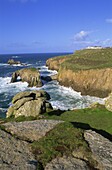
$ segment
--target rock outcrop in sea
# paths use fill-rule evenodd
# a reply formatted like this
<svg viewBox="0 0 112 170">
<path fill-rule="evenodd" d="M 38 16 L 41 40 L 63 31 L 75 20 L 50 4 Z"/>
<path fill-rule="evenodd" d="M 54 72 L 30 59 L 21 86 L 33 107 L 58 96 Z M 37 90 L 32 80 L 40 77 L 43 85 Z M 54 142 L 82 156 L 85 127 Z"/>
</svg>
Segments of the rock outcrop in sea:
<svg viewBox="0 0 112 170">
<path fill-rule="evenodd" d="M 107 97 L 105 101 L 105 105 L 106 109 L 112 112 L 112 93 L 110 93 L 108 97 Z"/>
<path fill-rule="evenodd" d="M 9 59 L 7 63 L 7 64 L 14 65 L 25 65 L 20 62 L 21 61 L 16 61 L 13 59 Z"/>
<path fill-rule="evenodd" d="M 26 92 L 21 92 L 17 94 L 13 97 L 12 102 L 13 105 L 10 107 L 9 108 L 6 114 L 8 116 L 6 117 L 14 116 L 15 118 L 20 116 L 24 116 L 26 117 L 31 116 L 36 117 L 40 114 L 42 114 L 46 112 L 47 110 L 52 109 L 52 108 L 51 104 L 47 101 L 48 99 L 49 101 L 50 97 L 48 93 L 44 91 L 24 91 Z"/>
<path fill-rule="evenodd" d="M 38 70 L 34 68 L 24 68 L 26 69 L 21 69 L 14 72 L 12 75 L 11 83 L 12 83 L 16 82 L 18 77 L 20 77 L 22 82 L 27 82 L 30 88 L 31 87 L 36 86 L 37 87 L 41 87 L 42 86 L 42 82 L 40 76 L 40 74 Z"/>
</svg>

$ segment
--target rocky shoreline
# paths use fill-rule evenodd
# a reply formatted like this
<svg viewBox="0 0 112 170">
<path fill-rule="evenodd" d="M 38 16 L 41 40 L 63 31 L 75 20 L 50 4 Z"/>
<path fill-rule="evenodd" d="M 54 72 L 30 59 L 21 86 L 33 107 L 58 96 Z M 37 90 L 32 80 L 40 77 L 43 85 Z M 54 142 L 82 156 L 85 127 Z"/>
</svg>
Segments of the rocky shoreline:
<svg viewBox="0 0 112 170">
<path fill-rule="evenodd" d="M 83 114 L 78 114 L 78 119 L 81 115 L 80 121 L 77 121 L 77 115 L 78 110 L 70 111 L 67 112 L 59 110 L 54 110 L 49 102 L 50 96 L 47 92 L 43 91 L 38 91 L 27 91 L 18 93 L 14 96 L 12 100 L 12 104 L 9 108 L 7 112 L 7 118 L 0 121 L 0 169 L 7 170 L 44 170 L 42 169 L 49 170 L 96 170 L 94 169 L 103 170 L 112 170 L 112 149 L 110 121 L 110 116 L 112 109 L 112 94 L 108 97 L 105 103 L 105 107 L 98 104 L 93 105 L 93 107 L 84 110 L 84 118 L 87 111 L 87 122 L 93 123 L 93 127 L 86 123 L 83 118 Z M 111 76 L 112 68 L 98 69 L 82 70 L 74 71 L 67 68 L 60 65 L 68 59 L 66 55 L 64 58 L 59 58 L 51 59 L 47 60 L 47 66 L 51 69 L 58 70 L 58 76 L 46 77 L 41 77 L 47 81 L 55 80 L 57 79 L 62 85 L 69 86 L 78 91 L 80 91 L 84 94 L 94 95 L 100 97 L 104 97 L 108 95 L 111 91 Z M 29 83 L 29 86 L 38 86 L 42 85 L 39 72 L 33 68 L 19 70 L 13 73 L 11 82 L 16 82 L 19 75 L 22 81 L 25 81 Z M 102 115 L 94 117 L 94 111 L 97 116 L 101 109 L 102 113 L 109 115 L 100 126 L 99 123 Z M 103 123 L 108 123 L 109 127 L 105 130 L 100 129 Z M 103 78 L 99 81 L 99 76 Z M 98 119 L 98 126 L 96 120 L 94 119 Z M 74 113 L 74 119 L 72 117 Z"/>
</svg>

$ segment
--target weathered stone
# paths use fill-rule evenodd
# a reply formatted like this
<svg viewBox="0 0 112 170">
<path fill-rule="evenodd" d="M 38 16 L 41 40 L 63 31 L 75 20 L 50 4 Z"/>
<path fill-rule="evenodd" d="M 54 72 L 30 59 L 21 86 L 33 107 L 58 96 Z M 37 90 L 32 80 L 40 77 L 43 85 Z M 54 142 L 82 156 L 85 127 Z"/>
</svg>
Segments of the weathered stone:
<svg viewBox="0 0 112 170">
<path fill-rule="evenodd" d="M 110 141 L 99 134 L 93 131 L 89 130 L 87 130 L 86 132 L 85 130 L 84 136 L 86 141 L 88 142 L 91 149 L 93 155 L 93 159 L 95 159 L 98 163 L 98 167 L 96 168 L 103 170 L 112 170 L 112 143 Z"/>
<path fill-rule="evenodd" d="M 2 130 L 0 130 L 0 169 L 3 170 L 36 170 L 37 168 L 37 161 L 36 161 L 34 156 L 31 151 L 28 143 L 17 139 Z"/>
<path fill-rule="evenodd" d="M 24 68 L 26 69 L 22 69 L 17 71 L 12 74 L 11 84 L 12 83 L 17 81 L 18 76 L 20 76 L 21 80 L 21 81 L 26 82 L 27 82 L 30 87 L 36 86 L 37 87 L 41 87 L 42 85 L 41 79 L 40 78 L 40 74 L 38 70 L 34 68 Z"/>
<path fill-rule="evenodd" d="M 18 93 L 13 97 L 12 102 L 13 104 L 19 100 L 26 97 L 32 97 L 34 99 L 38 99 L 39 97 L 43 97 L 44 99 L 49 100 L 50 99 L 50 95 L 46 92 L 42 90 L 36 91 L 38 90 L 33 90 L 35 91 L 27 91 Z"/>
<path fill-rule="evenodd" d="M 16 64 L 16 65 L 21 64 L 23 64 L 19 61 L 15 61 L 14 59 L 9 59 L 7 63 L 11 65 Z"/>
<path fill-rule="evenodd" d="M 14 112 L 15 118 L 21 116 L 25 116 L 26 117 L 31 116 L 36 117 L 40 114 L 45 112 L 46 111 L 45 106 L 45 102 L 43 100 L 39 99 L 37 100 L 32 100 L 25 103 L 23 103 L 25 104 L 21 106 L 18 110 L 14 110 Z"/>
<path fill-rule="evenodd" d="M 112 93 L 106 98 L 105 103 L 105 105 L 106 109 L 112 112 Z"/>
<path fill-rule="evenodd" d="M 26 97 L 28 98 L 23 98 L 19 100 L 15 103 L 14 108 L 16 111 L 18 109 L 27 102 L 32 100 L 34 98 L 30 97 Z"/>
<path fill-rule="evenodd" d="M 18 93 L 13 97 L 12 101 L 13 105 L 17 100 L 19 100 L 22 98 L 31 96 L 30 95 L 30 91 L 25 91 L 23 92 Z"/>
<path fill-rule="evenodd" d="M 14 115 L 14 106 L 10 106 L 8 109 L 7 114 L 6 112 L 7 117 L 9 117 L 13 115 Z"/>
<path fill-rule="evenodd" d="M 14 116 L 16 117 L 14 118 L 21 116 L 26 116 L 26 117 L 30 116 L 37 117 L 38 115 L 43 113 L 49 110 L 50 109 L 51 111 L 52 107 L 51 104 L 47 101 L 46 100 L 50 99 L 50 95 L 46 92 L 42 90 L 40 91 L 29 91 L 21 92 L 17 94 L 14 96 L 12 101 L 13 105 L 10 107 L 9 108 L 6 114 L 8 118 L 9 117 L 13 115 Z"/>
<path fill-rule="evenodd" d="M 64 121 L 52 120 L 43 120 L 39 119 L 41 120 L 28 121 L 20 122 L 13 122 L 2 124 L 6 127 L 4 128 L 13 135 L 17 136 L 17 137 L 22 139 L 23 140 L 33 141 L 37 141 L 41 138 L 46 135 L 46 133 L 52 129 L 58 124 Z"/>
<path fill-rule="evenodd" d="M 82 160 L 71 157 L 69 157 L 63 156 L 65 157 L 56 158 L 46 165 L 45 170 L 89 170 L 91 169 L 87 166 L 86 162 L 82 161 Z"/>
</svg>

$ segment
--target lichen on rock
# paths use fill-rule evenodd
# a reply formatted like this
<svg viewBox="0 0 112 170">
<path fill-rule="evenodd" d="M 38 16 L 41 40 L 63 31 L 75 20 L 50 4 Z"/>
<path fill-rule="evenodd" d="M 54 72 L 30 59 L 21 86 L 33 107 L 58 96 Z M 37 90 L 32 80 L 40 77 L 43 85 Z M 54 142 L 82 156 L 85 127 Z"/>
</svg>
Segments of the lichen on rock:
<svg viewBox="0 0 112 170">
<path fill-rule="evenodd" d="M 106 98 L 105 103 L 105 105 L 106 109 L 112 112 L 112 93 L 110 93 L 110 95 Z"/>
<path fill-rule="evenodd" d="M 39 115 L 40 114 L 44 113 L 48 110 L 53 108 L 52 107 L 51 105 L 47 100 L 51 99 L 50 98 L 49 94 L 47 92 L 40 90 L 42 91 L 29 91 L 21 92 L 17 94 L 13 97 L 12 102 L 13 105 L 10 107 L 9 108 L 6 114 L 7 116 L 8 117 L 13 116 L 15 117 L 24 116 L 26 117 L 31 116 L 35 117 Z"/>
</svg>

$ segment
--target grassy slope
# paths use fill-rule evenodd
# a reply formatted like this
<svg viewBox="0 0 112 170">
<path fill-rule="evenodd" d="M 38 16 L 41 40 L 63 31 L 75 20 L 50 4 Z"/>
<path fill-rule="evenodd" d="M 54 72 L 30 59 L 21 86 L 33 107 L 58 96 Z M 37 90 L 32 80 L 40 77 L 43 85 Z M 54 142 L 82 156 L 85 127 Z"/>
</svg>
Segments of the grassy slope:
<svg viewBox="0 0 112 170">
<path fill-rule="evenodd" d="M 45 119 L 49 119 L 64 120 L 65 122 L 59 125 L 48 133 L 47 134 L 44 138 L 40 139 L 38 142 L 34 142 L 32 145 L 33 152 L 36 156 L 39 161 L 45 166 L 47 162 L 48 162 L 54 158 L 59 156 L 68 155 L 72 155 L 73 150 L 76 154 L 75 156 L 88 161 L 89 166 L 94 167 L 95 167 L 96 163 L 92 158 L 90 149 L 88 145 L 84 139 L 84 130 L 90 129 L 94 130 L 102 135 L 107 138 L 111 139 L 112 129 L 112 112 L 107 111 L 104 107 L 99 106 L 98 108 L 90 108 L 72 111 L 65 111 L 67 112 L 61 111 L 53 111 L 45 114 L 44 117 Z"/>
<path fill-rule="evenodd" d="M 90 149 L 89 149 L 88 145 L 84 139 L 83 138 L 83 130 L 77 128 L 73 128 L 75 127 L 70 123 L 68 123 L 64 122 L 66 123 L 61 123 L 61 124 L 57 126 L 52 130 L 43 138 L 38 141 L 40 142 L 35 142 L 32 144 L 33 152 L 36 156 L 38 161 L 39 160 L 45 167 L 45 164 L 51 160 L 56 157 L 59 157 L 65 155 L 71 155 L 72 151 L 80 151 L 80 155 L 82 155 L 86 157 L 92 162 Z"/>
<path fill-rule="evenodd" d="M 61 113 L 61 114 L 57 112 L 55 114 L 55 110 L 54 112 L 46 113 L 45 118 L 51 119 L 55 119 L 62 120 L 69 122 L 78 122 L 82 124 L 83 125 L 79 125 L 79 127 L 83 126 L 84 123 L 86 128 L 87 126 L 89 129 L 89 125 L 92 129 L 93 128 L 100 130 L 106 131 L 108 133 L 112 134 L 112 112 L 109 111 L 104 108 L 85 108 L 87 109 L 82 109 L 78 110 L 68 111 Z"/>
<path fill-rule="evenodd" d="M 44 114 L 44 119 L 64 120 L 65 122 L 58 125 L 52 130 L 46 134 L 47 135 L 38 141 L 36 141 L 31 144 L 32 150 L 35 155 L 35 156 L 40 163 L 38 169 L 43 169 L 47 163 L 51 160 L 56 157 L 59 157 L 65 155 L 72 155 L 73 150 L 76 158 L 77 157 L 83 159 L 87 161 L 90 167 L 95 167 L 97 163 L 92 157 L 92 155 L 89 147 L 87 143 L 84 139 L 84 130 L 88 129 L 92 129 L 106 137 L 111 139 L 110 134 L 112 134 L 112 112 L 106 110 L 103 105 L 103 107 L 99 105 L 97 108 L 88 108 L 79 110 L 69 111 L 61 111 L 57 110 L 49 112 Z M 32 117 L 26 118 L 22 116 L 22 117 L 16 119 L 16 120 L 17 121 L 34 120 L 33 119 Z M 1 120 L 8 121 L 14 121 L 15 119 L 13 118 L 12 118 L 4 120 L 4 119 Z M 1 124 L 1 127 L 3 130 L 4 126 L 3 128 Z"/>
<path fill-rule="evenodd" d="M 79 50 L 74 53 L 75 54 L 69 55 L 68 54 L 67 60 L 61 64 L 61 68 L 65 67 L 63 68 L 74 70 L 74 71 L 79 70 L 98 69 L 96 68 L 100 69 L 105 68 L 111 68 L 112 66 L 112 48 L 105 48 L 103 49 L 89 49 Z M 63 58 L 63 56 L 61 57 L 57 57 L 56 59 L 56 57 L 52 60 L 58 60 L 62 58 Z"/>
</svg>

